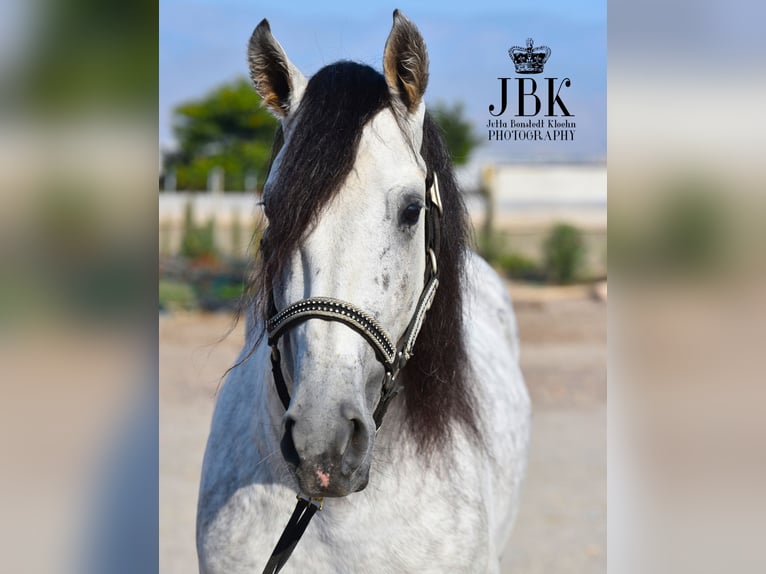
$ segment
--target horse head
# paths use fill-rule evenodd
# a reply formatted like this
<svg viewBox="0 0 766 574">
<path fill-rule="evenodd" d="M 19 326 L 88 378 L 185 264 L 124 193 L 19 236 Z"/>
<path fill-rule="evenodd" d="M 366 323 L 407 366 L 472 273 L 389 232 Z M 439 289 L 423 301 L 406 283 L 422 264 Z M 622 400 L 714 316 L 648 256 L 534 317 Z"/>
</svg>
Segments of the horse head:
<svg viewBox="0 0 766 574">
<path fill-rule="evenodd" d="M 369 67 L 345 61 L 325 67 L 307 81 L 273 36 L 266 19 L 259 24 L 251 37 L 248 53 L 251 77 L 266 107 L 280 120 L 284 143 L 276 153 L 264 191 L 264 208 L 269 224 L 263 245 L 263 272 L 269 288 L 271 312 L 293 308 L 297 302 L 327 300 L 347 302 L 356 314 L 362 312 L 398 346 L 420 308 L 431 264 L 428 254 L 425 209 L 433 209 L 428 197 L 433 181 L 421 152 L 425 112 L 423 98 L 428 78 L 428 57 L 423 39 L 415 26 L 398 11 L 384 49 L 383 76 Z M 381 400 L 381 391 L 394 368 L 383 361 L 372 337 L 348 326 L 339 311 L 334 321 L 318 312 L 293 325 L 273 341 L 290 399 L 282 420 L 281 450 L 302 493 L 311 496 L 343 496 L 366 488 L 376 433 L 374 414 Z"/>
</svg>

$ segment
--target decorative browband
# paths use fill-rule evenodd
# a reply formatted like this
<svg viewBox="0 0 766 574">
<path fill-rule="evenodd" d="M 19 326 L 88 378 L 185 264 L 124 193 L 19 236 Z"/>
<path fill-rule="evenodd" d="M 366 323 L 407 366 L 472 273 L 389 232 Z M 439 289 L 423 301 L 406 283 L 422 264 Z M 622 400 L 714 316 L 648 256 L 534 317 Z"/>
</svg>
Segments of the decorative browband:
<svg viewBox="0 0 766 574">
<path fill-rule="evenodd" d="M 294 322 L 314 318 L 323 318 L 343 322 L 356 330 L 368 340 L 382 359 L 386 366 L 392 368 L 396 357 L 396 349 L 394 343 L 379 323 L 371 316 L 350 304 L 337 299 L 326 297 L 312 297 L 295 303 L 289 306 L 267 321 L 267 326 L 269 341 L 276 341 L 283 332 Z"/>
</svg>

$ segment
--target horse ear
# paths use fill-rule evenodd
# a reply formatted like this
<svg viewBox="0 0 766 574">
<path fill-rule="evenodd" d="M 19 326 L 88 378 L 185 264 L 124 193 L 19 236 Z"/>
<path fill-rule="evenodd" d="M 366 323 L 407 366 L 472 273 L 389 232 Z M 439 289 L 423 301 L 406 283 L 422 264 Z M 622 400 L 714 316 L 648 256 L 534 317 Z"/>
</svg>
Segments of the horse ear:
<svg viewBox="0 0 766 574">
<path fill-rule="evenodd" d="M 427 86 L 428 78 L 428 55 L 424 41 L 417 27 L 398 10 L 393 12 L 393 25 L 385 46 L 383 64 L 385 77 L 389 88 L 396 101 L 400 101 L 408 112 L 413 113 L 421 102 Z"/>
<path fill-rule="evenodd" d="M 264 18 L 255 29 L 250 39 L 248 47 L 248 59 L 250 75 L 256 90 L 263 100 L 264 104 L 276 117 L 281 119 L 286 117 L 296 109 L 307 83 L 306 79 L 287 57 L 284 50 L 271 33 L 269 22 Z"/>
</svg>

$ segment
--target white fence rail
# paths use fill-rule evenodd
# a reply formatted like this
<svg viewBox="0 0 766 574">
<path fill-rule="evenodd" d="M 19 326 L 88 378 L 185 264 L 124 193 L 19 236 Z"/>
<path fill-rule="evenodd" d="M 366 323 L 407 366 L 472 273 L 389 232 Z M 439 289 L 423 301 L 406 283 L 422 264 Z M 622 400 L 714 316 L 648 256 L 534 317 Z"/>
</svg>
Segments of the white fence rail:
<svg viewBox="0 0 766 574">
<path fill-rule="evenodd" d="M 607 217 L 607 193 L 606 166 L 588 164 L 534 165 L 494 164 L 483 168 L 483 183 L 490 190 L 494 203 L 494 228 L 516 239 L 515 244 L 523 251 L 535 256 L 538 250 L 534 246 L 554 222 L 563 221 L 576 225 L 593 238 L 593 254 L 605 252 Z M 257 224 L 261 217 L 261 209 L 257 204 L 258 198 L 252 193 L 188 192 L 163 192 L 159 194 L 160 255 L 176 255 L 180 250 L 186 206 L 191 206 L 194 222 L 201 225 L 213 219 L 215 243 L 220 254 L 239 256 L 246 254 Z M 470 195 L 466 199 L 475 227 L 479 228 L 483 223 L 485 212 L 484 200 L 476 195 Z"/>
</svg>

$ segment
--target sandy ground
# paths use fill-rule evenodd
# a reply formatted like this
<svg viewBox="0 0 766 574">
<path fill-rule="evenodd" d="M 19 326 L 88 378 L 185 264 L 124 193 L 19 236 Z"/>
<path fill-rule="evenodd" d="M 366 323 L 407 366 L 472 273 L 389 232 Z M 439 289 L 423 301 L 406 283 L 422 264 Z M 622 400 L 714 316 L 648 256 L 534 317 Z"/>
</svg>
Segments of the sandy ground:
<svg viewBox="0 0 766 574">
<path fill-rule="evenodd" d="M 511 285 L 522 339 L 522 366 L 532 398 L 534 411 L 530 460 L 520 514 L 502 566 L 502 574 L 574 574 L 606 572 L 606 305 L 593 299 L 587 289 L 539 289 Z M 160 567 L 162 574 L 186 574 L 197 571 L 194 541 L 194 526 L 198 478 L 216 390 L 222 375 L 239 351 L 242 333 L 239 327 L 221 341 L 232 321 L 228 315 L 175 314 L 160 317 Z"/>
</svg>

